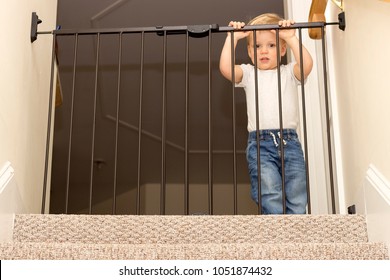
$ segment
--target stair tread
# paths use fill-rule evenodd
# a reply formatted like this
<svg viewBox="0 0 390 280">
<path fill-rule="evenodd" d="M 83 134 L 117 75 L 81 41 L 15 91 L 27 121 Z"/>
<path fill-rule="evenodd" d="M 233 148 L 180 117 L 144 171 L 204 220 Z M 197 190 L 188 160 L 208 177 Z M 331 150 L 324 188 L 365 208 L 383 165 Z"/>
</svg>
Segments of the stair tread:
<svg viewBox="0 0 390 280">
<path fill-rule="evenodd" d="M 87 243 L 157 244 L 191 243 L 244 243 L 248 242 L 257 243 L 290 243 L 294 242 L 307 243 L 325 243 L 342 242 L 351 243 L 368 241 L 365 217 L 360 215 L 260 215 L 214 216 L 160 216 L 108 215 L 48 215 L 27 214 L 15 216 L 14 241 L 23 242 L 64 242 Z"/>
<path fill-rule="evenodd" d="M 290 243 L 269 244 L 251 243 L 201 244 L 104 244 L 58 243 L 13 242 L 15 243 L 0 244 L 0 259 L 63 259 L 94 260 L 157 260 L 161 259 L 168 260 L 178 259 L 187 260 L 215 259 L 222 260 L 250 260 L 254 259 L 285 260 L 389 260 L 387 247 L 382 243 Z"/>
</svg>

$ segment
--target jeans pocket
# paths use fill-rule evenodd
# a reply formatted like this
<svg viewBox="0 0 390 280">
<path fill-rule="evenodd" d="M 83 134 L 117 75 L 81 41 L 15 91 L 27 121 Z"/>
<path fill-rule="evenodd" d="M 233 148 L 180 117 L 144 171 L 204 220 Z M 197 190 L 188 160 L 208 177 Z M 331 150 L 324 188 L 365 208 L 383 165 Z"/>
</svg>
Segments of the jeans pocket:
<svg viewBox="0 0 390 280">
<path fill-rule="evenodd" d="M 248 145 L 246 151 L 246 155 L 248 163 L 249 166 L 252 162 L 257 162 L 257 141 L 250 140 L 252 141 L 248 141 Z"/>
</svg>

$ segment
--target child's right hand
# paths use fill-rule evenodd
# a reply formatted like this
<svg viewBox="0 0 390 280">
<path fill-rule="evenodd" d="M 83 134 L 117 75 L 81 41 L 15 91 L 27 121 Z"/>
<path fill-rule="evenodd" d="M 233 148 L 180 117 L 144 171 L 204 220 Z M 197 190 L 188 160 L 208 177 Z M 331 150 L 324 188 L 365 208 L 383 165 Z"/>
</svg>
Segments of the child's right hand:
<svg viewBox="0 0 390 280">
<path fill-rule="evenodd" d="M 234 39 L 239 40 L 245 38 L 249 35 L 249 31 L 243 31 L 241 32 L 234 32 Z M 245 23 L 244 22 L 234 21 L 230 21 L 229 24 L 229 26 L 234 28 L 235 29 L 240 29 L 244 27 L 245 25 Z M 228 36 L 230 36 L 231 32 L 228 32 Z"/>
</svg>

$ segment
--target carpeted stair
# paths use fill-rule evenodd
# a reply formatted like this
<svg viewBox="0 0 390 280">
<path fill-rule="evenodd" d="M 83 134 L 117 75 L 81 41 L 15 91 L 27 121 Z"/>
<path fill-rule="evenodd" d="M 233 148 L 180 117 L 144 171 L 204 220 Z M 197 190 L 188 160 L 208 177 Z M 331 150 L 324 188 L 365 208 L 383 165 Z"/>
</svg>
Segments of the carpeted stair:
<svg viewBox="0 0 390 280">
<path fill-rule="evenodd" d="M 368 241 L 365 217 L 358 215 L 314 215 L 210 216 L 158 216 L 84 215 L 16 215 L 14 221 L 13 242 L 0 244 L 0 259 L 81 259 L 86 260 L 109 259 L 135 259 L 142 260 L 165 259 L 240 259 L 244 260 L 255 259 L 293 259 L 298 260 L 309 259 L 313 260 L 352 259 L 388 259 L 388 251 L 384 243 L 372 243 Z"/>
</svg>

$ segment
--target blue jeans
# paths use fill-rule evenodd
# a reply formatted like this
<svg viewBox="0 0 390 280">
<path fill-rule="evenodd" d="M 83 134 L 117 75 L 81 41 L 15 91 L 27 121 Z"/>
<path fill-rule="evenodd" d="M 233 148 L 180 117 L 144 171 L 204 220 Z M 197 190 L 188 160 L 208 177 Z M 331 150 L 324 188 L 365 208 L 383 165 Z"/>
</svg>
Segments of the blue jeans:
<svg viewBox="0 0 390 280">
<path fill-rule="evenodd" d="M 291 129 L 283 129 L 283 142 L 280 138 L 280 130 L 263 130 L 259 131 L 260 148 L 261 195 L 262 209 L 263 214 L 283 214 L 282 189 L 282 169 L 280 145 L 284 145 L 285 188 L 286 200 L 286 214 L 305 214 L 307 202 L 306 177 L 306 171 L 304 158 L 302 148 L 295 130 Z M 258 204 L 258 186 L 257 149 L 256 130 L 249 133 L 247 150 L 246 151 L 249 173 L 251 181 L 251 195 L 253 200 Z"/>
</svg>

